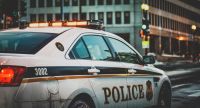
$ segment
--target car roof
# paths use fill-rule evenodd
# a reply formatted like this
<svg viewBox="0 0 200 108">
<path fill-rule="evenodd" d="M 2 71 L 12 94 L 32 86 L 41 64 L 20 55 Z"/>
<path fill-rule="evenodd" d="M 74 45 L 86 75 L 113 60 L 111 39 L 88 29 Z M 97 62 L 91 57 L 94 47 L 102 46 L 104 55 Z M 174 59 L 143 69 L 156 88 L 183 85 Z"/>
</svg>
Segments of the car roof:
<svg viewBox="0 0 200 108">
<path fill-rule="evenodd" d="M 63 32 L 72 29 L 68 27 L 46 27 L 32 28 L 26 27 L 28 28 L 22 29 L 17 28 L 11 29 L 9 29 L 1 31 L 2 32 L 35 32 L 50 33 L 54 33 L 59 34 Z"/>
<path fill-rule="evenodd" d="M 78 34 L 87 33 L 91 33 L 102 34 L 106 35 L 110 37 L 114 37 L 120 39 L 122 38 L 120 37 L 119 37 L 112 33 L 100 30 L 91 29 L 87 28 L 75 27 L 34 27 L 30 28 L 32 27 L 28 27 L 23 29 L 15 28 L 3 30 L 0 32 L 33 32 L 38 33 L 36 32 L 41 33 L 51 33 L 60 34 L 66 31 L 73 31 L 73 33 L 80 33 Z"/>
</svg>

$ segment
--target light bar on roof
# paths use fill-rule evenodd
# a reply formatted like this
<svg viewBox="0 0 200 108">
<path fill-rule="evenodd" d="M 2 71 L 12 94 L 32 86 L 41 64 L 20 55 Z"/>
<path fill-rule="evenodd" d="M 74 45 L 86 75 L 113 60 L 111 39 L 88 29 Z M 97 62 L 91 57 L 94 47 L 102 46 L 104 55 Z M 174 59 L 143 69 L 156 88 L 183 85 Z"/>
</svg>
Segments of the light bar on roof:
<svg viewBox="0 0 200 108">
<path fill-rule="evenodd" d="M 76 22 L 72 21 L 71 22 L 67 22 L 66 21 L 65 26 L 76 26 Z"/>
<path fill-rule="evenodd" d="M 78 24 L 76 25 L 80 26 L 84 26 L 88 25 L 87 21 L 80 21 L 76 23 Z"/>
<path fill-rule="evenodd" d="M 63 22 L 53 22 L 52 25 L 54 27 L 61 27 L 63 24 Z"/>
<path fill-rule="evenodd" d="M 37 27 L 48 27 L 49 25 L 49 23 L 30 23 L 29 26 L 30 27 L 36 28 Z"/>
<path fill-rule="evenodd" d="M 29 27 L 39 27 L 39 23 L 31 23 L 30 22 Z"/>
<path fill-rule="evenodd" d="M 87 26 L 88 25 L 87 21 L 71 21 L 67 22 L 63 25 L 68 26 L 75 26 L 73 27 L 80 26 Z"/>
<path fill-rule="evenodd" d="M 49 25 L 49 23 L 39 23 L 39 27 L 48 27 Z"/>
<path fill-rule="evenodd" d="M 31 23 L 30 22 L 29 27 L 35 27 L 33 28 L 40 27 L 49 27 L 47 26 L 56 27 L 81 27 L 93 29 L 97 29 L 102 30 L 103 28 L 103 22 L 99 20 L 86 20 L 84 21 L 70 21 L 62 22 L 64 21 L 57 22 L 59 21 L 53 22 L 48 22 L 50 23 L 45 22 L 37 23 Z"/>
</svg>

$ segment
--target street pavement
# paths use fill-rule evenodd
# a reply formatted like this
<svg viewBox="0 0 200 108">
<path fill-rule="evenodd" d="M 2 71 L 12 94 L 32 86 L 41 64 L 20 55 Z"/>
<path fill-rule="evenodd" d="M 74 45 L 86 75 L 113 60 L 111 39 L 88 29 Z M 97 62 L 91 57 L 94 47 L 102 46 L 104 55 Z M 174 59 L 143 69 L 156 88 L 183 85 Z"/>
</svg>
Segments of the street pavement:
<svg viewBox="0 0 200 108">
<path fill-rule="evenodd" d="M 184 83 L 187 83 L 187 79 L 194 79 L 194 80 L 198 79 L 196 80 L 200 79 L 198 76 L 200 76 L 200 63 L 185 62 L 179 61 L 180 62 L 175 62 L 167 63 L 160 65 L 155 65 L 155 67 L 159 68 L 165 71 L 166 73 L 169 77 L 172 83 L 178 83 L 180 81 L 184 81 Z"/>
<path fill-rule="evenodd" d="M 172 107 L 170 108 L 200 108 L 200 64 L 198 64 L 190 62 L 179 62 L 177 63 L 167 63 L 160 65 L 156 65 L 156 67 L 157 67 L 164 70 L 169 77 L 172 83 Z"/>
<path fill-rule="evenodd" d="M 200 80 L 198 81 L 191 81 L 191 82 L 186 84 L 182 84 L 174 85 L 172 88 L 172 107 L 170 108 L 200 108 Z"/>
</svg>

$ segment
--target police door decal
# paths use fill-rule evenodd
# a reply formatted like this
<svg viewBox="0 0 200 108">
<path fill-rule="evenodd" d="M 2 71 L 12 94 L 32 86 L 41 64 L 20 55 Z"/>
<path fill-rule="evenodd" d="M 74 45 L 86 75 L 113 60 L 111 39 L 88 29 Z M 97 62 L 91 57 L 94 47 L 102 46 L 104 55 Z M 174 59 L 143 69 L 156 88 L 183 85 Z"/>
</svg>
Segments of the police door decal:
<svg viewBox="0 0 200 108">
<path fill-rule="evenodd" d="M 114 102 L 117 103 L 125 101 L 138 100 L 143 99 L 145 98 L 144 94 L 145 96 L 144 85 L 140 84 L 137 85 L 131 85 L 133 86 L 128 85 L 124 87 L 125 86 L 121 86 L 117 87 L 115 86 L 111 88 L 107 87 L 103 87 L 102 89 L 104 94 L 105 101 L 104 99 L 104 104 L 108 104 L 111 102 L 107 100 L 111 100 L 110 99 Z"/>
<path fill-rule="evenodd" d="M 153 90 L 151 81 L 148 80 L 146 83 L 146 88 L 147 86 L 146 93 L 146 98 L 149 102 L 153 97 Z"/>
</svg>

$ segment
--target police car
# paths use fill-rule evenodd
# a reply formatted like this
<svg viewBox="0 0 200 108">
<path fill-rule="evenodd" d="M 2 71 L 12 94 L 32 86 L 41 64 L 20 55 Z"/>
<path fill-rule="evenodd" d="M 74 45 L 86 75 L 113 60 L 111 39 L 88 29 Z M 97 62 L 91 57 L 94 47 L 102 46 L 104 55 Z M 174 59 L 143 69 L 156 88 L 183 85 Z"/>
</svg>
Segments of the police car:
<svg viewBox="0 0 200 108">
<path fill-rule="evenodd" d="M 78 21 L 76 22 L 63 22 L 41 23 L 31 23 L 27 28 L 5 30 L 0 32 L 0 107 L 3 108 L 148 108 L 152 107 L 165 108 L 170 108 L 171 100 L 171 85 L 169 80 L 163 71 L 156 68 L 150 65 L 154 63 L 154 58 L 150 56 L 141 56 L 133 47 L 120 37 L 110 33 L 100 30 L 89 29 L 85 27 L 101 29 L 101 23 L 90 21 Z"/>
</svg>

